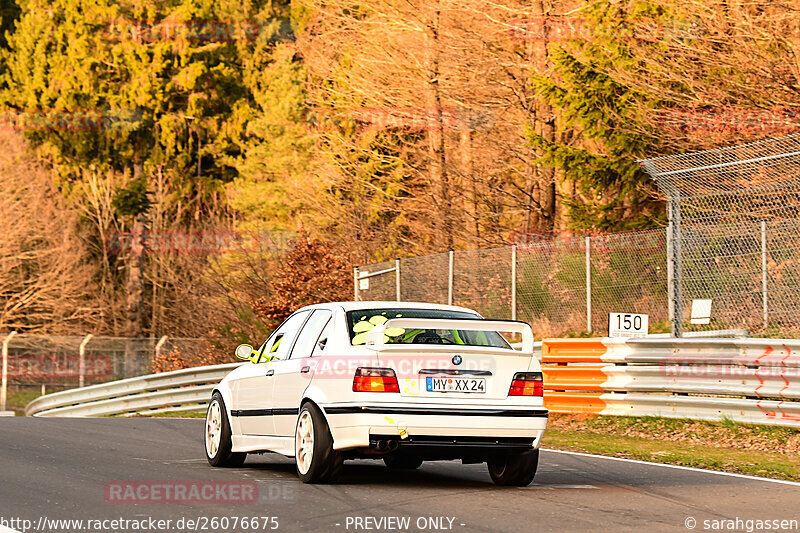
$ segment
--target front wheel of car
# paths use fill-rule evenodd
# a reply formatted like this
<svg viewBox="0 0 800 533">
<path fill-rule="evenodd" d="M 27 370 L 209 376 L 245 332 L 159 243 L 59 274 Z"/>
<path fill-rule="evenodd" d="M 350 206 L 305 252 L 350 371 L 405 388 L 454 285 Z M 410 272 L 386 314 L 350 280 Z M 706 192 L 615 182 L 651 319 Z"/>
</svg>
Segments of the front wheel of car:
<svg viewBox="0 0 800 533">
<path fill-rule="evenodd" d="M 247 453 L 232 452 L 232 445 L 231 430 L 226 413 L 225 405 L 222 396 L 219 392 L 214 392 L 207 412 L 204 437 L 207 460 L 212 467 L 239 467 L 244 463 Z"/>
<path fill-rule="evenodd" d="M 343 457 L 333 449 L 333 441 L 329 427 L 324 416 L 318 407 L 311 403 L 306 403 L 301 408 L 296 428 L 295 439 L 295 457 L 297 473 L 303 483 L 327 483 L 334 482 L 341 472 L 343 464 Z"/>
<path fill-rule="evenodd" d="M 501 454 L 490 458 L 487 462 L 489 473 L 493 481 L 496 485 L 507 486 L 527 486 L 533 481 L 538 467 L 539 453 L 538 447 L 537 449 L 521 453 L 513 453 Z"/>
</svg>

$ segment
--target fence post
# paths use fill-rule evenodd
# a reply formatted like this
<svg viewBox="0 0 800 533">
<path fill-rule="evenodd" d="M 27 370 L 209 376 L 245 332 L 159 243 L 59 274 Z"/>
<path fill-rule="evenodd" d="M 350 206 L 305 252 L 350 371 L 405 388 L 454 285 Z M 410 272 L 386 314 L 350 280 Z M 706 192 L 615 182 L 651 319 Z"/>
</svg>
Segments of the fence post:
<svg viewBox="0 0 800 533">
<path fill-rule="evenodd" d="M 156 344 L 154 350 L 155 355 L 156 359 L 160 359 L 161 350 L 168 338 L 168 336 L 164 335 L 159 340 Z"/>
<path fill-rule="evenodd" d="M 399 258 L 395 260 L 395 269 L 396 301 L 401 301 L 401 262 Z"/>
<path fill-rule="evenodd" d="M 668 283 L 667 293 L 668 317 L 670 324 L 672 324 L 674 320 L 674 309 L 672 296 L 674 292 L 674 272 L 672 259 L 673 255 L 672 248 L 672 225 L 670 222 L 666 229 L 666 260 Z"/>
<path fill-rule="evenodd" d="M 517 319 L 517 278 L 516 274 L 517 262 L 517 245 L 513 244 L 511 248 L 511 317 L 513 321 Z"/>
<path fill-rule="evenodd" d="M 454 251 L 450 249 L 449 254 L 448 282 L 448 305 L 453 305 L 453 294 L 454 272 Z"/>
<path fill-rule="evenodd" d="M 763 324 L 765 331 L 768 329 L 768 286 L 767 253 L 767 242 L 766 221 L 761 221 L 761 250 L 762 272 L 762 296 L 763 318 Z"/>
<path fill-rule="evenodd" d="M 585 242 L 585 258 L 586 280 L 586 300 L 587 332 L 592 332 L 592 297 L 591 274 L 591 237 L 586 235 Z"/>
<path fill-rule="evenodd" d="M 8 375 L 8 345 L 10 340 L 16 335 L 16 331 L 12 331 L 4 338 L 2 345 L 2 371 L 0 389 L 0 412 L 7 410 L 7 397 Z"/>
<path fill-rule="evenodd" d="M 353 267 L 354 275 L 354 301 L 359 301 L 360 299 L 359 288 L 359 268 L 356 266 Z"/>
<path fill-rule="evenodd" d="M 79 387 L 84 387 L 85 379 L 85 350 L 86 346 L 93 336 L 92 334 L 88 334 L 82 341 L 79 346 Z"/>
<path fill-rule="evenodd" d="M 670 196 L 668 205 L 670 225 L 669 226 L 669 233 L 671 238 L 670 255 L 668 259 L 672 268 L 672 280 L 670 294 L 670 307 L 672 311 L 671 330 L 672 337 L 682 337 L 683 330 L 682 317 L 681 257 L 681 225 L 680 196 L 678 192 L 674 191 Z"/>
</svg>

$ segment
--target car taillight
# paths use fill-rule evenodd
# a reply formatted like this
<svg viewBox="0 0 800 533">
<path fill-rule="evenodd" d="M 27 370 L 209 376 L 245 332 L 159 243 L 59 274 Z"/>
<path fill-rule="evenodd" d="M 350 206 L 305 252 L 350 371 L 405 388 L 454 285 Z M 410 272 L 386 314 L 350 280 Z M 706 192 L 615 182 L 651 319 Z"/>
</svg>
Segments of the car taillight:
<svg viewBox="0 0 800 533">
<path fill-rule="evenodd" d="M 356 371 L 352 390 L 355 392 L 395 392 L 399 393 L 399 387 L 395 372 L 391 369 L 381 368 L 359 367 Z"/>
<path fill-rule="evenodd" d="M 509 392 L 509 396 L 543 396 L 543 380 L 542 373 L 538 372 L 534 372 L 532 373 L 516 373 L 513 377 Z"/>
</svg>

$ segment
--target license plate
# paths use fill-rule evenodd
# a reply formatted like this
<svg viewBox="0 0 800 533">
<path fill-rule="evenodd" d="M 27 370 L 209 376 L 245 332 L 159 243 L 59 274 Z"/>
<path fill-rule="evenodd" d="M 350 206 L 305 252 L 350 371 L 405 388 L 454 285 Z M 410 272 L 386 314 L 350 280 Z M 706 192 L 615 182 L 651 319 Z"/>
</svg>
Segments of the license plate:
<svg viewBox="0 0 800 533">
<path fill-rule="evenodd" d="M 485 378 L 440 377 L 426 377 L 426 390 L 429 392 L 450 392 L 473 393 L 485 393 Z"/>
</svg>

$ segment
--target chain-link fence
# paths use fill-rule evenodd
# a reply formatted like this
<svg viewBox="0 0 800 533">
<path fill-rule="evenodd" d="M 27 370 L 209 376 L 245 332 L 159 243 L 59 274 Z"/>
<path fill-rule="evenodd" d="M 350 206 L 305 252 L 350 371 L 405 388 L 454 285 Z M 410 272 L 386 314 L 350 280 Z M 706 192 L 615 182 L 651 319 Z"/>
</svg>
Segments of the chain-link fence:
<svg viewBox="0 0 800 533">
<path fill-rule="evenodd" d="M 21 413 L 25 404 L 40 395 L 55 391 L 149 374 L 163 369 L 153 367 L 170 359 L 185 354 L 195 353 L 207 345 L 205 339 L 163 337 L 159 338 L 128 338 L 87 335 L 83 336 L 63 336 L 18 334 L 13 332 L 0 335 L 2 347 L 2 383 L 0 387 L 0 412 L 7 413 L 7 408 Z"/>
<path fill-rule="evenodd" d="M 756 335 L 796 336 L 800 329 L 800 203 L 800 134 L 739 146 L 646 160 L 641 163 L 668 197 L 671 222 L 669 232 L 672 244 L 670 258 L 675 274 L 671 291 L 672 313 L 681 319 L 674 321 L 673 329 L 678 335 L 683 330 L 719 329 L 723 327 L 746 328 Z M 693 301 L 712 300 L 710 318 L 692 314 Z"/>
<path fill-rule="evenodd" d="M 10 384 L 21 385 L 44 385 L 56 387 L 85 385 L 147 374 L 151 373 L 153 360 L 157 354 L 168 354 L 175 350 L 184 353 L 192 353 L 204 340 L 166 337 L 160 338 L 130 338 L 95 336 L 25 335 L 13 335 L 5 342 L 7 355 L 7 379 Z"/>
<path fill-rule="evenodd" d="M 356 274 L 356 299 L 417 301 L 459 305 L 474 309 L 489 318 L 524 320 L 532 324 L 537 337 L 553 336 L 590 330 L 602 334 L 607 331 L 608 312 L 645 313 L 650 315 L 650 331 L 662 331 L 667 329 L 667 284 L 665 230 L 644 231 L 592 236 L 563 235 L 528 244 L 480 250 L 458 251 L 376 264 L 359 268 Z"/>
<path fill-rule="evenodd" d="M 792 136 L 739 146 L 646 160 L 640 162 L 667 196 L 671 224 L 665 229 L 584 236 L 568 234 L 514 247 L 446 253 L 367 266 L 356 271 L 356 299 L 423 301 L 464 305 L 493 318 L 515 318 L 530 322 L 539 337 L 589 331 L 605 333 L 609 312 L 649 314 L 651 332 L 665 331 L 671 325 L 672 333 L 679 336 L 685 331 L 733 330 L 759 336 L 800 336 L 800 133 Z"/>
</svg>

